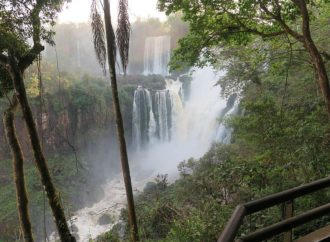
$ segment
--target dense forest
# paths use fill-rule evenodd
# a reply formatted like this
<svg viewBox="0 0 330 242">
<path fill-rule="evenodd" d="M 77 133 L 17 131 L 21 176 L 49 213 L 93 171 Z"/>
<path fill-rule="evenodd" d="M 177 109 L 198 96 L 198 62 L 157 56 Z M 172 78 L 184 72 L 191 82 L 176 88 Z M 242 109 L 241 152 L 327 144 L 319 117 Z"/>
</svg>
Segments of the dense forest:
<svg viewBox="0 0 330 242">
<path fill-rule="evenodd" d="M 130 25 L 120 18 L 113 29 L 106 12 L 108 0 L 101 6 L 92 0 L 91 23 L 71 24 L 55 24 L 56 17 L 65 1 L 28 0 L 0 2 L 0 114 L 3 120 L 0 131 L 0 242 L 21 241 L 173 241 L 183 242 L 198 241 L 217 241 L 237 205 L 326 177 L 330 175 L 330 89 L 329 85 L 330 55 L 330 4 L 326 1 L 289 0 L 285 1 L 187 1 L 158 0 L 158 8 L 169 16 L 164 22 L 156 18 L 138 19 Z M 81 229 L 76 222 L 82 211 L 116 195 L 111 184 L 122 171 L 125 186 L 120 190 L 126 197 L 112 214 L 109 206 L 89 213 L 95 213 L 94 227 L 106 225 L 96 236 L 90 229 L 88 238 L 81 236 Z M 285 207 L 281 204 L 246 217 L 236 237 L 283 220 Z M 330 192 L 328 188 L 294 200 L 294 213 L 299 214 L 330 202 Z M 196 156 L 193 150 L 183 157 L 179 150 L 191 149 L 190 139 L 203 139 L 202 135 L 190 136 L 181 143 L 177 141 L 183 127 L 193 134 L 201 125 L 212 134 L 205 144 L 205 152 Z M 330 223 L 328 213 L 293 230 L 293 241 Z M 195 73 L 208 68 L 216 80 L 211 86 L 216 97 L 222 100 L 221 109 L 213 109 L 207 101 L 213 92 L 199 84 L 209 78 L 203 71 L 201 77 Z M 176 172 L 172 173 L 165 169 L 157 169 L 145 162 L 149 157 L 156 168 L 175 164 Z M 154 60 L 154 74 L 147 72 L 146 59 L 150 55 Z M 119 16 L 126 16 L 127 1 L 121 0 Z M 208 126 L 209 112 L 216 112 L 213 126 Z M 184 126 L 186 119 L 195 119 L 199 126 Z M 199 113 L 198 103 L 207 103 L 208 111 Z M 226 139 L 213 138 L 220 129 L 227 134 Z M 266 241 L 284 241 L 283 233 Z M 204 93 L 194 104 L 196 90 Z M 171 151 L 176 158 L 174 162 L 167 160 Z M 167 57 L 170 52 L 169 71 L 167 76 Z M 125 36 L 130 33 L 129 48 Z M 131 168 L 132 181 L 129 173 L 128 160 Z M 201 148 L 202 143 L 197 143 L 196 150 Z M 51 31 L 46 25 L 54 25 Z"/>
</svg>

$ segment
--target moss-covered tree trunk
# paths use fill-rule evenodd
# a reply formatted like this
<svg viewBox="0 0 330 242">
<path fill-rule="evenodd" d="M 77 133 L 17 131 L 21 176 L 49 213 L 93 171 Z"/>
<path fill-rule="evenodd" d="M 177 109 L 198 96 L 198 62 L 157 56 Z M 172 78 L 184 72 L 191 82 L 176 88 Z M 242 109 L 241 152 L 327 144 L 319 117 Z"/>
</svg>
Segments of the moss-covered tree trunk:
<svg viewBox="0 0 330 242">
<path fill-rule="evenodd" d="M 16 133 L 14 122 L 15 113 L 17 108 L 18 104 L 16 97 L 14 96 L 9 108 L 5 111 L 3 119 L 6 135 L 7 141 L 10 147 L 11 152 L 13 161 L 13 173 L 15 186 L 16 190 L 16 194 L 18 214 L 20 227 L 22 232 L 23 238 L 25 242 L 34 242 L 31 226 L 28 209 L 28 198 L 25 183 L 23 164 L 23 156 L 22 152 Z"/>
<path fill-rule="evenodd" d="M 302 0 L 293 0 L 299 8 L 302 15 L 302 25 L 303 43 L 307 51 L 308 51 L 313 64 L 313 66 L 317 74 L 319 86 L 322 92 L 329 117 L 330 117 L 330 91 L 329 80 L 326 68 L 324 62 L 320 53 L 318 49 L 313 40 L 310 29 L 310 20 L 308 11 L 306 1 Z"/>
<path fill-rule="evenodd" d="M 66 242 L 72 242 L 76 240 L 71 234 L 65 216 L 64 211 L 61 205 L 59 194 L 56 190 L 54 186 L 48 169 L 46 160 L 42 151 L 38 134 L 36 126 L 30 106 L 28 101 L 24 82 L 23 77 L 23 73 L 24 69 L 19 66 L 15 58 L 10 58 L 10 72 L 18 102 L 20 104 L 28 132 L 36 164 L 40 174 L 42 183 L 45 189 L 53 214 L 57 228 L 61 241 Z"/>
<path fill-rule="evenodd" d="M 117 85 L 115 63 L 115 58 L 113 48 L 115 48 L 115 40 L 112 26 L 111 22 L 110 7 L 108 0 L 104 0 L 104 16 L 106 31 L 107 50 L 108 58 L 109 70 L 111 82 L 111 87 L 113 99 L 113 106 L 115 113 L 115 118 L 117 130 L 117 133 L 120 150 L 121 163 L 125 186 L 128 206 L 128 211 L 129 221 L 131 228 L 131 239 L 134 241 L 139 241 L 138 232 L 134 202 L 129 165 L 126 144 L 124 130 L 123 121 L 121 112 Z"/>
</svg>

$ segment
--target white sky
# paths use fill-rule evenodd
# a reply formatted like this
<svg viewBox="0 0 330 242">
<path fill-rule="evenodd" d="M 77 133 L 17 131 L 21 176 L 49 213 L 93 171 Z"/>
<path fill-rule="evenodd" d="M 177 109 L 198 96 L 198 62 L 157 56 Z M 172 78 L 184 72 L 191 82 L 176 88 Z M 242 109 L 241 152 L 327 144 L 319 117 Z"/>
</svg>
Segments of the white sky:
<svg viewBox="0 0 330 242">
<path fill-rule="evenodd" d="M 85 22 L 89 21 L 89 17 L 91 0 L 71 0 L 73 1 L 65 6 L 60 14 L 58 19 L 60 23 L 71 22 L 77 23 L 81 22 Z M 159 12 L 156 7 L 157 5 L 157 0 L 128 0 L 130 20 L 132 22 L 136 20 L 139 17 L 143 19 L 150 17 L 156 17 L 162 20 L 166 18 L 164 13 Z M 112 12 L 113 17 L 114 21 L 117 17 L 116 9 L 117 9 L 118 0 L 110 0 L 110 4 Z"/>
</svg>

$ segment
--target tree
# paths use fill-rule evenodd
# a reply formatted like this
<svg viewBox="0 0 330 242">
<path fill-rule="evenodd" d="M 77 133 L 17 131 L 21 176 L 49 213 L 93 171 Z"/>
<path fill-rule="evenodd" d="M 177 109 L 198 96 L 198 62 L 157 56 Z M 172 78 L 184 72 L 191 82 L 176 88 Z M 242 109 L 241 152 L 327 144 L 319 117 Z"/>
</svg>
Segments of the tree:
<svg viewBox="0 0 330 242">
<path fill-rule="evenodd" d="M 24 241 L 30 242 L 34 242 L 31 226 L 28 209 L 28 200 L 27 193 L 25 185 L 25 180 L 24 176 L 23 163 L 24 159 L 16 133 L 15 129 L 14 120 L 15 114 L 18 104 L 16 97 L 17 96 L 13 96 L 10 106 L 5 112 L 3 119 L 6 133 L 7 140 L 10 146 L 13 159 L 13 166 L 14 180 L 16 189 L 16 193 L 18 214 L 21 230 L 23 235 Z"/>
<path fill-rule="evenodd" d="M 45 0 L 25 0 L 21 1 L 1 1 L 0 6 L 0 32 L 1 36 L 0 43 L 0 64 L 10 78 L 14 90 L 14 94 L 21 108 L 28 132 L 36 164 L 41 176 L 41 180 L 46 192 L 55 220 L 60 237 L 62 241 L 75 241 L 68 227 L 65 216 L 64 211 L 60 202 L 60 197 L 53 184 L 41 146 L 34 118 L 27 97 L 24 81 L 24 72 L 38 57 L 44 48 L 41 42 L 42 40 L 52 44 L 53 31 L 47 30 L 48 25 L 54 25 L 56 14 L 59 12 L 64 1 L 60 0 L 47 1 Z M 12 142 L 9 140 L 12 150 L 19 152 Z M 21 155 L 15 152 L 14 162 Z M 33 43 L 30 47 L 29 40 L 31 38 Z"/>
<path fill-rule="evenodd" d="M 138 232 L 132 187 L 130 173 L 127 151 L 125 137 L 123 122 L 120 106 L 118 93 L 116 71 L 115 65 L 116 63 L 116 36 L 117 38 L 117 44 L 121 58 L 121 62 L 124 72 L 126 72 L 128 62 L 130 27 L 127 8 L 127 0 L 120 0 L 119 3 L 118 28 L 115 36 L 111 21 L 110 8 L 109 0 L 103 0 L 104 19 L 106 36 L 106 43 L 105 45 L 103 23 L 100 15 L 97 9 L 96 0 L 93 0 L 91 7 L 92 28 L 93 34 L 93 41 L 97 58 L 105 73 L 106 55 L 107 52 L 107 57 L 110 75 L 112 95 L 113 97 L 113 107 L 115 116 L 118 140 L 119 144 L 122 169 L 124 179 L 128 208 L 129 223 L 131 227 L 131 239 L 134 241 L 139 241 Z"/>
<path fill-rule="evenodd" d="M 283 1 L 277 0 L 243 0 L 237 1 L 215 0 L 198 1 L 180 0 L 159 0 L 159 6 L 161 10 L 166 10 L 167 14 L 180 11 L 183 11 L 183 19 L 190 23 L 190 31 L 189 35 L 180 41 L 180 48 L 176 50 L 174 60 L 171 66 L 176 67 L 183 62 L 188 62 L 188 64 L 196 64 L 202 52 L 205 60 L 212 56 L 212 47 L 217 47 L 221 44 L 234 44 L 243 45 L 253 40 L 253 36 L 258 36 L 264 39 L 271 39 L 277 36 L 287 35 L 289 37 L 300 43 L 309 55 L 318 79 L 318 83 L 323 95 L 327 111 L 330 118 L 330 91 L 329 80 L 323 58 L 329 59 L 329 54 L 320 51 L 313 40 L 310 26 L 312 21 L 317 15 L 319 10 L 329 2 L 322 0 L 318 1 L 298 0 L 287 0 Z M 297 29 L 300 24 L 300 30 Z"/>
</svg>

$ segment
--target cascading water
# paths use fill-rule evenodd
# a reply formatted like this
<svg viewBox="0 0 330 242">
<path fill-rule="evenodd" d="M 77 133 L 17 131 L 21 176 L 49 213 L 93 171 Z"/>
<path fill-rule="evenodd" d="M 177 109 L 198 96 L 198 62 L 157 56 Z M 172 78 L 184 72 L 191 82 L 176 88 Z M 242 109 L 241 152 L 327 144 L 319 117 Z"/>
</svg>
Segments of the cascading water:
<svg viewBox="0 0 330 242">
<path fill-rule="evenodd" d="M 133 137 L 133 145 L 137 150 L 141 150 L 141 148 L 145 148 L 147 143 L 152 144 L 158 141 L 167 142 L 171 140 L 173 126 L 176 123 L 172 121 L 176 116 L 180 114 L 183 107 L 182 98 L 182 84 L 179 80 L 175 81 L 170 79 L 166 79 L 166 88 L 163 90 L 150 91 L 147 89 L 140 86 L 135 90 L 133 104 L 133 119 L 132 123 Z"/>
<path fill-rule="evenodd" d="M 211 68 L 207 67 L 206 68 L 193 70 L 193 77 L 190 93 L 190 99 L 184 104 L 182 84 L 179 80 L 175 81 L 170 79 L 166 79 L 166 90 L 153 91 L 153 102 L 146 98 L 141 98 L 141 95 L 134 95 L 133 114 L 133 138 L 138 139 L 135 146 L 140 150 L 142 142 L 153 140 L 152 144 L 156 141 L 169 142 L 175 142 L 179 140 L 186 142 L 189 140 L 202 140 L 208 143 L 212 141 L 226 143 L 230 142 L 230 138 L 231 130 L 226 127 L 222 122 L 218 126 L 218 119 L 224 119 L 237 112 L 238 106 L 236 99 L 236 95 L 231 96 L 228 101 L 220 97 L 220 87 L 215 85 L 219 75 L 213 72 Z M 150 98 L 150 92 L 145 88 L 139 86 L 135 92 L 138 93 L 147 93 Z M 144 120 L 144 125 L 153 124 L 151 127 L 144 127 L 139 120 Z M 142 131 L 149 135 L 148 139 L 140 135 Z M 147 111 L 142 110 L 141 107 L 146 107 Z M 144 113 L 150 113 L 148 117 Z M 140 129 L 135 128 L 140 126 Z M 144 131 L 149 129 L 149 132 Z"/>
<path fill-rule="evenodd" d="M 142 190 L 145 183 L 153 179 L 158 174 L 169 174 L 170 181 L 176 177 L 178 163 L 191 157 L 198 158 L 207 152 L 213 142 L 217 141 L 227 143 L 230 139 L 230 130 L 218 122 L 218 118 L 225 117 L 237 111 L 237 101 L 233 98 L 230 102 L 220 97 L 221 88 L 216 84 L 221 74 L 214 72 L 212 68 L 206 67 L 201 69 L 194 69 L 191 75 L 191 81 L 188 101 L 183 101 L 184 93 L 181 82 L 177 80 L 166 79 L 166 88 L 162 90 L 150 90 L 141 86 L 137 87 L 134 94 L 133 111 L 133 144 L 138 148 L 130 154 L 132 181 L 135 190 Z M 120 174 L 103 186 L 105 196 L 102 200 L 89 207 L 77 211 L 71 222 L 78 230 L 79 241 L 85 241 L 109 230 L 118 219 L 120 209 L 125 206 L 125 196 L 123 183 Z M 114 218 L 112 223 L 100 225 L 99 222 L 101 217 L 108 214 Z"/>
<path fill-rule="evenodd" d="M 169 174 L 171 180 L 176 177 L 178 163 L 191 157 L 198 158 L 207 152 L 213 142 L 230 143 L 231 130 L 217 120 L 227 117 L 237 112 L 238 107 L 237 98 L 233 96 L 227 100 L 220 97 L 221 88 L 216 84 L 221 75 L 209 67 L 197 68 L 191 71 L 190 93 L 185 93 L 182 81 L 166 79 L 166 85 L 164 90 L 150 90 L 145 87 L 138 86 L 134 93 L 132 126 L 134 151 L 131 151 L 129 159 L 131 164 L 132 183 L 136 191 L 142 189 L 146 182 L 154 179 L 157 174 Z M 105 195 L 102 200 L 89 207 L 77 211 L 71 219 L 71 223 L 77 230 L 78 241 L 87 241 L 110 229 L 119 218 L 120 209 L 125 206 L 125 194 L 121 175 L 117 175 L 102 187 Z M 167 35 L 158 37 L 148 37 L 145 44 L 144 74 L 160 74 L 164 76 L 168 75 L 169 48 L 170 39 Z M 102 216 L 110 214 L 113 218 L 111 223 L 101 225 L 99 222 Z"/>
<path fill-rule="evenodd" d="M 133 110 L 133 118 L 132 122 L 133 126 L 132 128 L 133 132 L 133 144 L 139 149 L 145 146 L 146 143 L 151 139 L 155 129 L 155 122 L 154 115 L 152 109 L 152 104 L 151 95 L 149 91 L 141 86 L 138 86 L 134 93 Z"/>
<path fill-rule="evenodd" d="M 167 76 L 169 73 L 167 65 L 169 61 L 170 57 L 170 36 L 159 36 L 155 37 L 147 37 L 145 42 L 144 63 L 144 73 L 145 75 L 156 74 L 160 75 Z"/>
<path fill-rule="evenodd" d="M 229 117 L 238 113 L 239 105 L 237 104 L 239 104 L 238 100 L 237 95 L 234 95 L 230 96 L 227 102 L 227 104 L 224 110 L 222 110 L 221 115 L 220 113 L 219 119 L 224 119 L 224 120 Z M 228 144 L 232 141 L 231 140 L 232 129 L 227 127 L 224 123 L 225 122 L 220 122 L 219 126 L 216 133 L 215 140 L 216 142 L 221 143 Z"/>
<path fill-rule="evenodd" d="M 171 110 L 170 95 L 168 91 L 169 90 L 160 90 L 162 91 L 157 91 L 155 94 L 155 111 L 157 130 L 156 128 L 157 135 L 161 141 L 166 141 L 170 140 L 170 136 L 171 116 Z"/>
<path fill-rule="evenodd" d="M 164 139 L 159 138 L 154 142 L 143 149 L 133 155 L 140 164 L 140 169 L 149 170 L 151 174 L 163 173 L 176 174 L 176 168 L 179 162 L 191 157 L 198 158 L 207 152 L 213 142 L 229 142 L 231 131 L 223 124 L 219 124 L 218 119 L 225 118 L 234 113 L 237 108 L 237 102 L 235 96 L 231 98 L 230 102 L 220 96 L 221 88 L 216 84 L 222 73 L 216 73 L 210 66 L 205 68 L 192 70 L 189 94 L 189 98 L 185 101 L 182 84 L 179 80 L 175 81 L 170 79 L 166 79 L 166 89 L 160 92 L 168 94 L 170 102 L 168 102 L 171 107 L 165 110 L 170 113 L 171 122 L 170 123 L 171 127 L 166 129 L 169 134 L 169 139 L 164 141 Z M 153 105 L 160 106 L 158 102 L 153 102 Z M 156 123 L 158 122 L 157 113 L 155 112 Z M 158 95 L 156 91 L 156 101 Z M 153 108 L 154 112 L 158 108 Z"/>
</svg>

